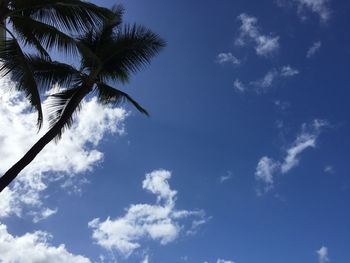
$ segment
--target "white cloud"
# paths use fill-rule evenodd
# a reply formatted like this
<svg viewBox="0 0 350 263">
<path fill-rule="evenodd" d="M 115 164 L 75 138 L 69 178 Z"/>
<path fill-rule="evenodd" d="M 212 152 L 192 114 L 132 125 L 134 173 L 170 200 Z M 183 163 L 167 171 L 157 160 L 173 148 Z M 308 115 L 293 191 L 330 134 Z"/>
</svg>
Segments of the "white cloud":
<svg viewBox="0 0 350 263">
<path fill-rule="evenodd" d="M 291 107 L 291 103 L 287 101 L 275 100 L 274 103 L 276 107 L 283 111 L 284 111 Z"/>
<path fill-rule="evenodd" d="M 322 128 L 328 125 L 327 121 L 315 119 L 311 124 L 303 124 L 301 133 L 297 137 L 293 143 L 288 147 L 286 151 L 286 155 L 282 161 L 278 161 L 270 158 L 266 156 L 262 157 L 259 161 L 256 169 L 255 176 L 256 180 L 262 182 L 264 185 L 264 191 L 265 193 L 272 189 L 274 185 L 275 176 L 278 174 L 284 174 L 288 172 L 299 164 L 300 160 L 300 156 L 306 149 L 315 147 L 317 139 L 321 132 Z M 258 194 L 261 194 L 261 191 L 258 191 Z"/>
<path fill-rule="evenodd" d="M 228 260 L 219 259 L 218 258 L 217 263 L 236 263 L 234 261 Z"/>
<path fill-rule="evenodd" d="M 276 0 L 277 5 L 281 7 L 290 7 L 294 5 L 297 7 L 298 14 L 299 16 L 302 20 L 306 20 L 307 18 L 306 14 L 308 11 L 313 13 L 319 16 L 321 22 L 324 23 L 328 22 L 331 17 L 331 13 L 332 13 L 330 6 L 330 4 L 331 0 L 291 0 L 293 1 L 287 0 Z"/>
<path fill-rule="evenodd" d="M 319 263 L 325 263 L 330 262 L 328 255 L 328 248 L 324 246 L 323 246 L 318 250 L 316 252 L 317 254 L 319 259 Z"/>
<path fill-rule="evenodd" d="M 321 22 L 326 22 L 330 19 L 331 13 L 330 7 L 329 6 L 330 0 L 295 0 L 298 4 L 298 10 L 303 19 L 304 17 L 303 13 L 307 10 L 308 10 L 319 15 Z"/>
<path fill-rule="evenodd" d="M 300 74 L 300 71 L 294 68 L 293 69 L 290 65 L 286 65 L 276 69 L 278 68 L 273 68 L 266 73 L 263 77 L 257 80 L 253 81 L 252 81 L 246 85 L 239 79 L 235 79 L 233 86 L 236 91 L 240 93 L 243 93 L 251 89 L 252 87 L 253 91 L 255 86 L 255 91 L 259 94 L 263 93 L 267 93 L 275 84 L 277 82 L 283 79 L 290 78 Z M 275 105 L 278 106 L 280 105 Z"/>
<path fill-rule="evenodd" d="M 330 174 L 334 174 L 335 172 L 334 167 L 330 165 L 326 165 L 324 168 L 324 172 Z"/>
<path fill-rule="evenodd" d="M 283 77 L 291 77 L 296 75 L 300 73 L 299 70 L 295 69 L 288 65 L 287 66 L 283 66 L 281 70 L 280 75 Z"/>
<path fill-rule="evenodd" d="M 308 148 L 314 148 L 316 144 L 317 134 L 302 133 L 302 134 L 298 136 L 294 143 L 292 145 L 287 151 L 287 154 L 281 167 L 281 169 L 282 173 L 286 173 L 299 164 L 299 155 Z"/>
<path fill-rule="evenodd" d="M 233 86 L 235 90 L 241 93 L 245 92 L 246 90 L 246 88 L 244 84 L 238 79 L 237 78 L 234 82 Z"/>
<path fill-rule="evenodd" d="M 279 79 L 292 77 L 299 74 L 299 70 L 295 69 L 288 65 L 286 65 L 277 70 L 276 68 L 272 69 L 266 73 L 264 77 L 256 81 L 250 83 L 258 88 L 257 92 L 267 92 L 275 83 Z"/>
<path fill-rule="evenodd" d="M 141 263 L 149 263 L 149 257 L 147 254 L 142 261 Z"/>
<path fill-rule="evenodd" d="M 38 212 L 36 210 L 33 214 L 32 212 L 33 217 L 33 221 L 34 223 L 38 223 L 38 222 L 48 218 L 49 217 L 57 213 L 58 211 L 57 207 L 56 209 L 45 208 Z"/>
<path fill-rule="evenodd" d="M 27 233 L 22 236 L 14 236 L 8 233 L 6 225 L 0 224 L 0 262 L 5 263 L 19 263 L 23 262 L 32 263 L 43 263 L 47 262 L 54 263 L 59 263 L 63 262 L 68 263 L 90 263 L 91 261 L 86 257 L 79 255 L 75 255 L 67 251 L 64 244 L 56 247 L 49 244 L 50 235 L 44 232 L 38 231 L 31 233 Z"/>
<path fill-rule="evenodd" d="M 43 207 L 43 199 L 51 181 L 65 185 L 69 182 L 74 182 L 77 189 L 81 180 L 81 175 L 92 170 L 94 166 L 102 161 L 104 155 L 97 148 L 105 133 L 123 134 L 124 130 L 123 123 L 127 114 L 124 109 L 107 107 L 97 104 L 97 99 L 93 98 L 85 102 L 73 126 L 65 132 L 58 144 L 51 142 L 37 157 L 15 180 L 10 187 L 0 193 L 0 218 L 12 215 L 20 216 L 29 212 L 35 217 L 34 221 L 40 220 L 39 214 L 43 213 L 41 217 L 48 216 L 50 210 Z M 46 125 L 38 135 L 36 125 L 36 113 L 31 112 L 28 102 L 17 92 L 13 91 L 14 82 L 2 77 L 0 95 L 0 127 L 1 131 L 0 140 L 0 174 L 2 174 L 17 161 L 43 134 L 47 127 Z"/>
<path fill-rule="evenodd" d="M 234 263 L 236 262 L 229 260 L 219 259 L 215 262 L 218 263 Z M 207 261 L 203 263 L 209 263 Z"/>
<path fill-rule="evenodd" d="M 310 48 L 309 48 L 307 52 L 306 57 L 309 58 L 313 57 L 320 49 L 322 45 L 323 44 L 319 41 L 318 41 L 314 43 L 313 44 Z"/>
<path fill-rule="evenodd" d="M 240 34 L 235 43 L 239 46 L 245 46 L 249 42 L 255 42 L 255 50 L 257 55 L 265 57 L 271 56 L 277 52 L 280 46 L 279 43 L 279 36 L 272 36 L 272 34 L 266 35 L 262 34 L 257 24 L 258 20 L 256 17 L 250 16 L 244 13 L 243 13 L 238 16 L 238 18 L 242 24 L 240 28 Z"/>
<path fill-rule="evenodd" d="M 260 159 L 256 168 L 255 176 L 256 180 L 260 181 L 264 183 L 265 187 L 264 191 L 266 192 L 270 190 L 273 186 L 274 182 L 274 176 L 277 171 L 278 173 L 278 171 L 280 167 L 280 163 L 266 156 L 265 156 Z"/>
<path fill-rule="evenodd" d="M 114 219 L 107 218 L 104 222 L 97 218 L 89 222 L 89 227 L 93 229 L 93 239 L 102 247 L 109 250 L 116 250 L 121 255 L 125 257 L 129 256 L 137 249 L 141 247 L 141 241 L 149 239 L 158 241 L 163 245 L 167 244 L 175 240 L 179 235 L 184 226 L 180 224 L 180 220 L 193 216 L 204 220 L 204 211 L 175 210 L 175 205 L 177 192 L 170 188 L 168 181 L 171 177 L 171 172 L 164 170 L 157 170 L 147 174 L 145 179 L 142 184 L 144 189 L 156 195 L 157 199 L 156 204 L 134 204 L 129 207 L 124 216 Z"/>
<path fill-rule="evenodd" d="M 279 75 L 278 71 L 275 69 L 273 69 L 271 70 L 265 74 L 265 76 L 261 79 L 253 82 L 251 83 L 260 88 L 259 90 L 262 91 L 266 92 L 273 84 L 278 77 Z"/>
<path fill-rule="evenodd" d="M 221 53 L 217 55 L 216 60 L 217 63 L 222 64 L 229 63 L 235 65 L 240 65 L 241 63 L 242 62 L 231 53 Z"/>
<path fill-rule="evenodd" d="M 227 171 L 227 174 L 225 175 L 220 176 L 220 183 L 223 183 L 231 179 L 232 177 L 232 173 L 231 171 Z"/>
</svg>

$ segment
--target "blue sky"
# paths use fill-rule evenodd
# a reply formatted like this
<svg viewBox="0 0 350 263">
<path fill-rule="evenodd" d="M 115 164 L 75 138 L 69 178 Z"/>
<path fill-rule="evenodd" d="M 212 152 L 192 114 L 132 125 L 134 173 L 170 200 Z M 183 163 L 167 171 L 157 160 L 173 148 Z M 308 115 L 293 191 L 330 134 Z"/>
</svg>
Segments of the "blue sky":
<svg viewBox="0 0 350 263">
<path fill-rule="evenodd" d="M 350 149 L 349 100 L 350 37 L 348 33 L 350 3 L 344 0 L 208 1 L 118 1 L 125 6 L 125 22 L 144 24 L 167 40 L 167 46 L 148 68 L 135 76 L 125 89 L 151 112 L 151 117 L 147 118 L 129 109 L 102 109 L 94 99 L 87 101 L 72 130 L 67 132 L 60 143 L 51 145 L 23 174 L 20 180 L 0 196 L 0 262 L 158 262 L 239 263 L 350 262 L 350 178 L 348 172 Z M 0 171 L 4 172 L 35 140 L 35 114 L 26 112 L 27 103 L 18 95 L 1 92 L 0 140 Z M 97 1 L 93 3 L 110 7 L 115 1 Z M 3 86 L 16 85 L 7 80 L 2 80 Z"/>
</svg>

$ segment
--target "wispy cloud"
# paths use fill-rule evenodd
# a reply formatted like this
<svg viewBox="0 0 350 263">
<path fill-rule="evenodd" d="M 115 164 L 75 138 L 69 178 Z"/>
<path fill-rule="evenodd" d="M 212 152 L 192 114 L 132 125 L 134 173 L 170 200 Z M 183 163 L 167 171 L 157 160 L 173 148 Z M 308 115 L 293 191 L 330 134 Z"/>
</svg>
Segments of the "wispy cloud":
<svg viewBox="0 0 350 263">
<path fill-rule="evenodd" d="M 328 126 L 327 121 L 315 119 L 311 124 L 303 124 L 302 127 L 301 132 L 290 146 L 287 148 L 285 156 L 281 161 L 270 158 L 265 156 L 260 159 L 256 168 L 255 177 L 257 181 L 263 183 L 264 187 L 263 191 L 259 190 L 258 194 L 262 194 L 267 192 L 273 188 L 275 180 L 275 176 L 279 174 L 285 174 L 298 165 L 300 161 L 300 156 L 306 149 L 315 147 L 317 139 L 321 132 L 324 127 Z"/>
<path fill-rule="evenodd" d="M 307 10 L 317 14 L 320 18 L 321 22 L 326 22 L 330 19 L 331 15 L 331 11 L 329 6 L 330 0 L 295 0 L 298 4 L 298 12 L 303 19 L 305 10 Z"/>
<path fill-rule="evenodd" d="M 237 78 L 234 82 L 233 86 L 235 90 L 236 91 L 242 93 L 244 93 L 247 89 L 247 87 L 238 79 Z"/>
<path fill-rule="evenodd" d="M 263 34 L 257 24 L 258 20 L 255 16 L 250 16 L 244 13 L 243 13 L 238 16 L 238 19 L 241 23 L 240 29 L 240 33 L 239 37 L 235 40 L 236 45 L 240 46 L 244 46 L 251 42 L 253 42 L 255 46 L 255 50 L 257 55 L 265 57 L 268 57 L 274 54 L 278 51 L 280 46 L 279 41 L 279 36 L 274 36 L 270 33 L 269 35 Z"/>
<path fill-rule="evenodd" d="M 49 217 L 57 213 L 58 211 L 57 207 L 56 209 L 45 208 L 40 211 L 35 211 L 32 213 L 33 217 L 33 221 L 34 223 L 38 223 L 38 222 L 48 218 Z"/>
<path fill-rule="evenodd" d="M 231 179 L 232 177 L 233 176 L 231 171 L 227 171 L 226 175 L 224 175 L 220 176 L 220 183 L 223 183 Z"/>
<path fill-rule="evenodd" d="M 287 101 L 275 100 L 274 103 L 277 108 L 283 111 L 284 111 L 291 107 L 291 103 Z"/>
<path fill-rule="evenodd" d="M 219 259 L 215 262 L 218 263 L 234 263 L 236 262 L 229 260 Z M 210 263 L 207 261 L 203 262 L 206 263 Z"/>
<path fill-rule="evenodd" d="M 267 92 L 270 87 L 274 84 L 275 80 L 279 77 L 279 73 L 276 69 L 272 69 L 265 74 L 264 77 L 256 81 L 251 82 L 251 83 L 259 88 L 259 91 Z"/>
<path fill-rule="evenodd" d="M 335 172 L 334 167 L 330 165 L 326 165 L 324 168 L 324 172 L 330 174 L 334 174 Z"/>
<path fill-rule="evenodd" d="M 279 171 L 280 167 L 280 162 L 276 161 L 273 159 L 266 156 L 265 156 L 260 159 L 256 168 L 255 177 L 257 181 L 263 182 L 264 186 L 264 191 L 266 192 L 273 188 L 274 183 L 274 179 L 275 173 Z"/>
<path fill-rule="evenodd" d="M 215 62 L 221 64 L 231 64 L 236 65 L 236 66 L 241 64 L 241 61 L 237 58 L 231 53 L 221 53 L 217 55 Z"/>
<path fill-rule="evenodd" d="M 332 9 L 331 11 L 330 4 L 331 0 L 280 0 L 276 0 L 276 3 L 280 6 L 296 6 L 298 14 L 300 18 L 300 19 L 305 20 L 307 19 L 307 13 L 310 12 L 315 14 L 319 16 L 320 21 L 323 23 L 327 23 L 331 17 Z"/>
<path fill-rule="evenodd" d="M 309 148 L 314 148 L 316 145 L 316 141 L 319 135 L 320 131 L 320 129 L 313 126 L 310 131 L 307 131 L 304 127 L 302 133 L 298 136 L 294 142 L 287 151 L 287 154 L 281 167 L 281 169 L 282 173 L 286 173 L 299 164 L 299 157 L 302 152 Z"/>
<path fill-rule="evenodd" d="M 27 233 L 21 236 L 14 236 L 9 233 L 6 226 L 0 223 L 0 262 L 28 262 L 32 263 L 45 262 L 54 262 L 77 263 L 92 263 L 89 259 L 80 255 L 75 255 L 67 251 L 67 250 L 63 244 L 58 246 L 52 246 L 49 242 L 51 237 L 47 232 L 37 231 L 33 233 Z"/>
<path fill-rule="evenodd" d="M 299 70 L 293 68 L 289 65 L 285 65 L 287 66 L 283 66 L 280 72 L 280 76 L 285 77 L 291 77 L 299 74 L 300 73 Z"/>
<path fill-rule="evenodd" d="M 193 216 L 195 220 L 201 219 L 195 225 L 192 220 L 192 227 L 205 223 L 204 212 L 200 210 L 192 211 L 175 209 L 176 198 L 177 192 L 170 188 L 168 181 L 171 177 L 171 172 L 164 170 L 157 170 L 147 174 L 142 185 L 144 189 L 157 196 L 157 202 L 154 204 L 134 204 L 129 207 L 124 216 L 114 219 L 107 218 L 103 223 L 98 217 L 89 223 L 89 227 L 93 229 L 93 239 L 102 247 L 109 250 L 114 250 L 124 257 L 128 257 L 137 249 L 141 247 L 141 242 L 146 239 L 151 239 L 159 242 L 164 245 L 176 240 L 184 226 L 180 221 Z"/>
<path fill-rule="evenodd" d="M 319 41 L 318 41 L 314 43 L 313 44 L 310 48 L 309 48 L 307 52 L 306 57 L 309 58 L 313 57 L 320 49 L 322 45 L 323 44 Z"/>
<path fill-rule="evenodd" d="M 300 71 L 296 69 L 291 67 L 290 65 L 286 65 L 279 68 L 273 68 L 268 71 L 263 77 L 257 80 L 251 81 L 248 83 L 243 83 L 240 79 L 236 79 L 234 82 L 233 86 L 235 91 L 239 93 L 244 93 L 250 90 L 252 90 L 259 94 L 261 94 L 269 92 L 274 85 L 283 79 L 285 79 L 293 77 L 301 73 L 300 72 Z"/>
<path fill-rule="evenodd" d="M 319 262 L 320 263 L 325 263 L 330 262 L 328 254 L 328 248 L 324 246 L 323 246 L 318 250 L 316 252 L 318 256 Z"/>
<path fill-rule="evenodd" d="M 47 190 L 51 184 L 66 185 L 68 181 L 74 181 L 75 190 L 78 190 L 82 175 L 91 170 L 103 160 L 103 153 L 97 149 L 104 133 L 124 134 L 124 121 L 127 115 L 126 111 L 120 108 L 112 108 L 99 105 L 95 98 L 84 102 L 84 106 L 78 116 L 74 125 L 64 133 L 62 139 L 56 144 L 51 142 L 37 157 L 16 179 L 11 186 L 0 193 L 0 218 L 7 217 L 13 215 L 21 216 L 26 215 L 32 216 L 34 221 L 39 221 L 53 214 L 57 209 L 45 208 L 43 202 L 46 197 Z M 43 134 L 47 128 L 46 126 L 38 135 L 35 123 L 36 114 L 31 112 L 29 103 L 17 92 L 9 92 L 15 83 L 7 79 L 2 79 L 0 94 L 0 127 L 1 131 L 0 148 L 1 161 L 0 166 L 0 174 L 2 174 L 22 156 Z"/>
<path fill-rule="evenodd" d="M 267 72 L 264 76 L 264 77 L 258 80 L 254 81 L 251 82 L 252 85 L 258 87 L 257 92 L 260 93 L 264 93 L 268 92 L 273 85 L 279 80 L 285 78 L 289 78 L 299 74 L 299 70 L 295 69 L 288 65 L 286 65 L 279 69 L 274 68 Z"/>
</svg>

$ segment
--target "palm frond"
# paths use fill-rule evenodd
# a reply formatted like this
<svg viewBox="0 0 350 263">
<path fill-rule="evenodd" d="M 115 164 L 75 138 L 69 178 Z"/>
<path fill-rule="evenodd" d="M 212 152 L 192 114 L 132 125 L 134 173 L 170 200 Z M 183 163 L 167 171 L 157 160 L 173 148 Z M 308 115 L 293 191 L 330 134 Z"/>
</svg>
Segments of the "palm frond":
<svg viewBox="0 0 350 263">
<path fill-rule="evenodd" d="M 47 104 L 49 115 L 50 129 L 52 129 L 56 124 L 59 129 L 58 134 L 55 139 L 56 141 L 60 139 L 64 131 L 69 128 L 73 125 L 74 117 L 80 111 L 82 101 L 84 97 L 88 92 L 84 92 L 82 88 L 77 85 L 75 88 L 69 89 L 50 95 L 48 102 L 48 106 Z"/>
<path fill-rule="evenodd" d="M 126 93 L 120 90 L 114 88 L 104 83 L 98 81 L 97 85 L 97 89 L 99 102 L 103 104 L 108 104 L 119 105 L 122 103 L 128 102 L 132 104 L 138 111 L 148 116 L 149 116 L 148 112 L 137 102 Z"/>
<path fill-rule="evenodd" d="M 45 90 L 50 89 L 55 83 L 62 87 L 69 87 L 77 85 L 81 80 L 81 76 L 79 71 L 73 67 L 69 65 L 59 62 L 46 59 L 39 56 L 35 56 L 31 55 L 33 56 L 28 56 L 29 64 L 32 70 L 34 77 L 38 84 Z"/>
<path fill-rule="evenodd" d="M 18 14 L 32 17 L 34 19 L 58 28 L 58 29 L 79 32 L 101 25 L 105 19 L 109 19 L 115 15 L 107 8 L 100 7 L 88 2 L 77 0 L 18 0 L 14 1 L 12 7 L 13 9 L 9 15 Z"/>
<path fill-rule="evenodd" d="M 42 45 L 39 40 L 33 33 L 33 26 L 29 25 L 32 24 L 25 21 L 21 21 L 21 17 L 19 18 L 11 18 L 12 26 L 16 34 L 18 39 L 25 45 L 29 44 L 30 45 L 34 47 L 43 57 L 50 58 L 49 54 L 46 50 Z"/>
<path fill-rule="evenodd" d="M 77 47 L 76 42 L 73 38 L 54 27 L 38 21 L 36 21 L 29 17 L 24 16 L 14 15 L 9 20 L 12 24 L 15 31 L 20 38 L 24 44 L 30 44 L 37 48 L 37 49 L 41 54 L 45 55 L 45 49 L 56 49 L 57 51 L 65 53 L 67 55 L 77 55 Z"/>
<path fill-rule="evenodd" d="M 114 16 L 107 20 L 105 20 L 102 26 L 102 30 L 97 31 L 96 34 L 99 43 L 103 45 L 105 43 L 103 42 L 108 42 L 112 40 L 114 36 L 115 30 L 119 28 L 121 26 L 122 22 L 122 17 L 124 13 L 124 7 L 120 5 L 116 5 L 112 7 L 111 11 L 113 12 Z"/>
<path fill-rule="evenodd" d="M 41 128 L 43 119 L 43 115 L 41 105 L 41 100 L 40 96 L 34 76 L 29 64 L 28 57 L 25 53 L 22 52 L 21 48 L 16 39 L 3 40 L 3 45 L 0 50 L 0 75 L 3 77 L 9 75 L 11 79 L 15 81 L 17 85 L 14 87 L 18 90 L 23 92 L 29 101 L 31 105 L 35 108 L 38 113 L 38 117 L 37 122 L 39 129 Z"/>
<path fill-rule="evenodd" d="M 107 76 L 111 76 L 114 82 L 118 76 L 122 76 L 126 79 L 131 73 L 135 73 L 150 63 L 151 59 L 165 46 L 165 41 L 161 39 L 158 35 L 154 33 L 150 30 L 142 26 L 132 25 L 133 26 L 128 25 L 118 31 L 117 32 L 112 42 L 102 48 L 102 46 L 97 52 L 98 56 L 100 57 L 104 64 L 103 70 L 101 72 L 101 76 L 107 79 Z"/>
</svg>

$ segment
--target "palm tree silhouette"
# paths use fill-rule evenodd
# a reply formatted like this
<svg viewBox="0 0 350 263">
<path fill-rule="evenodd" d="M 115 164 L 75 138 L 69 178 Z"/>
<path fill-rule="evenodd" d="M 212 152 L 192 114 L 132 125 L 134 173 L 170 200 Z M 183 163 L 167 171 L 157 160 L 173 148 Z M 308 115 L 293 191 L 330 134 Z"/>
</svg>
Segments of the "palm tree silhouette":
<svg viewBox="0 0 350 263">
<path fill-rule="evenodd" d="M 145 27 L 137 25 L 122 25 L 123 8 L 118 7 L 113 8 L 114 18 L 106 21 L 97 29 L 93 29 L 77 40 L 80 57 L 80 69 L 55 61 L 51 61 L 45 57 L 32 55 L 28 57 L 29 64 L 34 76 L 35 81 L 46 87 L 51 87 L 54 83 L 68 88 L 55 94 L 51 95 L 49 109 L 50 128 L 46 134 L 13 166 L 0 178 L 0 192 L 26 167 L 47 144 L 53 140 L 61 137 L 63 131 L 71 126 L 84 98 L 90 94 L 96 94 L 101 104 L 112 104 L 117 105 L 123 102 L 129 102 L 141 113 L 148 115 L 147 111 L 126 93 L 109 85 L 114 82 L 126 83 L 129 79 L 131 74 L 135 73 L 144 67 L 165 46 L 165 42 L 157 35 Z"/>
<path fill-rule="evenodd" d="M 13 80 L 17 82 L 16 88 L 24 93 L 30 102 L 32 106 L 38 113 L 38 127 L 41 127 L 43 119 L 40 94 L 28 61 L 28 56 L 23 52 L 22 47 L 27 45 L 32 47 L 43 57 L 49 59 L 48 49 L 55 48 L 66 53 L 72 54 L 76 52 L 76 46 L 74 40 L 67 34 L 77 34 L 84 32 L 97 25 L 112 15 L 109 9 L 103 8 L 90 3 L 77 0 L 0 0 L 0 74 L 3 78 L 6 74 L 10 74 Z"/>
</svg>

